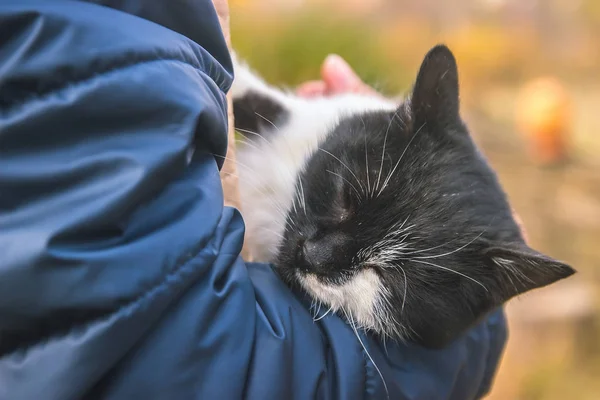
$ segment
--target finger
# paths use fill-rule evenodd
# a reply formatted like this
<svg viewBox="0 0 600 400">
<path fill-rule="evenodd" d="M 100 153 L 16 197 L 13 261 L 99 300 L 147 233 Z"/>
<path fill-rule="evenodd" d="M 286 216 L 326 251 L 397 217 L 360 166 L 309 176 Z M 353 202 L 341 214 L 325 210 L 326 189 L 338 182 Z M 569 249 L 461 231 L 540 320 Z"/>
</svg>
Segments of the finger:
<svg viewBox="0 0 600 400">
<path fill-rule="evenodd" d="M 526 242 L 530 241 L 529 240 L 527 233 L 525 229 L 523 221 L 517 213 L 513 210 L 513 217 L 518 226 L 525 241 Z"/>
<path fill-rule="evenodd" d="M 322 65 L 321 74 L 322 78 L 327 88 L 328 94 L 338 94 L 348 92 L 355 92 L 361 88 L 364 85 L 358 76 L 346 62 L 338 55 L 333 54 L 328 56 L 327 57 Z"/>
<path fill-rule="evenodd" d="M 326 59 L 322 67 L 321 75 L 326 86 L 325 95 L 334 95 L 346 93 L 353 93 L 364 94 L 374 96 L 381 96 L 377 91 L 364 83 L 360 78 L 352 69 L 347 62 L 337 55 L 329 55 Z"/>
<path fill-rule="evenodd" d="M 312 97 L 323 96 L 326 91 L 326 86 L 325 82 L 321 81 L 309 81 L 300 85 L 296 90 L 298 95 L 302 97 Z"/>
</svg>

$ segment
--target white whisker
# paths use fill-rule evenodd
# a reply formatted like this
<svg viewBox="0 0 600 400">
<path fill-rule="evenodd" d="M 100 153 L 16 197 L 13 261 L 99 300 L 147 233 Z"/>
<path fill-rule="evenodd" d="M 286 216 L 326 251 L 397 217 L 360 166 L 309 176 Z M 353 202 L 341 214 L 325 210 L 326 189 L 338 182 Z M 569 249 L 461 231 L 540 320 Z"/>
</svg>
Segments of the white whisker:
<svg viewBox="0 0 600 400">
<path fill-rule="evenodd" d="M 407 294 L 407 277 L 406 273 L 404 269 L 401 265 L 398 265 L 404 276 L 404 291 L 403 300 L 401 308 L 401 314 L 403 314 L 406 300 Z"/>
<path fill-rule="evenodd" d="M 257 112 L 255 112 L 255 114 L 267 122 L 271 125 L 278 131 L 279 131 L 279 128 L 271 121 L 262 115 Z"/>
<path fill-rule="evenodd" d="M 313 319 L 314 322 L 318 322 L 319 321 L 325 317 L 333 310 L 333 306 L 329 308 L 324 314 L 317 318 Z"/>
<path fill-rule="evenodd" d="M 342 176 L 332 171 L 328 170 L 325 170 L 328 172 L 339 177 L 349 184 L 354 190 L 357 194 L 360 200 L 362 197 L 360 193 L 353 184 Z"/>
<path fill-rule="evenodd" d="M 282 240 L 285 239 L 284 235 L 280 233 L 274 231 L 270 229 L 263 226 L 259 226 L 259 229 L 261 229 L 271 233 L 274 234 L 282 239 Z"/>
<path fill-rule="evenodd" d="M 261 151 L 261 149 L 254 143 L 250 140 L 242 138 L 241 139 L 237 139 L 236 142 L 238 142 L 244 145 L 244 146 L 248 146 L 251 147 L 257 151 Z"/>
<path fill-rule="evenodd" d="M 305 214 L 306 216 L 306 199 L 304 190 L 301 177 L 299 174 L 298 179 L 298 181 L 300 186 L 301 192 L 301 196 L 302 204 L 301 204 Z M 300 197 L 300 194 L 299 195 Z"/>
<path fill-rule="evenodd" d="M 402 223 L 398 229 L 395 233 L 400 232 L 402 232 L 415 226 L 414 224 L 410 226 L 403 230 L 403 228 L 406 223 L 412 214 L 409 214 Z M 393 225 L 388 231 L 386 234 L 386 236 L 389 234 L 391 233 L 389 232 L 397 226 L 395 225 Z"/>
<path fill-rule="evenodd" d="M 319 300 L 315 298 L 313 298 L 311 302 L 311 304 L 310 309 L 314 311 L 313 320 L 315 319 L 320 312 L 321 310 L 322 302 Z M 317 307 L 318 305 L 318 309 Z"/>
<path fill-rule="evenodd" d="M 412 259 L 406 259 L 408 260 L 428 265 L 453 273 L 454 273 L 468 279 L 476 283 L 481 286 L 484 290 L 489 291 L 482 283 L 471 277 L 467 275 L 449 268 L 441 266 L 440 265 L 424 261 Z"/>
<path fill-rule="evenodd" d="M 364 188 L 360 182 L 360 181 L 351 169 L 336 156 L 331 153 L 325 149 L 319 148 L 319 150 L 329 155 L 341 163 L 352 175 L 354 177 L 361 188 L 361 189 L 364 193 Z"/>
<path fill-rule="evenodd" d="M 387 399 L 389 400 L 389 391 L 385 380 L 382 373 L 377 365 L 374 361 L 366 347 L 363 342 L 359 334 L 355 323 L 350 313 L 348 313 L 344 310 L 346 316 L 350 323 L 350 325 L 354 332 L 360 344 L 379 375 L 383 383 L 386 394 Z"/>
<path fill-rule="evenodd" d="M 487 228 L 486 228 L 478 235 L 470 241 L 464 245 L 450 252 L 429 256 L 410 257 L 412 258 L 410 259 L 428 259 L 437 258 L 449 255 L 457 252 L 465 248 L 479 238 L 486 232 Z"/>
<path fill-rule="evenodd" d="M 367 192 L 370 196 L 371 192 L 370 185 L 370 180 L 369 176 L 370 174 L 368 161 L 367 142 L 366 135 L 364 138 L 365 146 L 364 144 L 365 156 L 366 171 L 367 185 Z"/>
<path fill-rule="evenodd" d="M 231 158 L 226 156 L 222 156 L 217 154 L 211 153 L 213 156 L 221 158 L 225 160 L 228 160 L 235 164 L 244 168 L 248 169 L 252 174 L 257 175 L 257 172 L 252 168 L 244 164 L 238 160 L 235 160 Z M 254 188 L 258 189 L 264 196 L 265 194 L 265 198 L 270 198 L 272 197 L 267 195 L 267 194 L 256 187 Z M 296 212 L 296 207 L 295 202 L 292 202 L 292 206 Z M 252 175 L 248 175 L 252 177 L 254 176 Z M 239 176 L 237 176 L 238 178 L 239 180 Z M 298 199 L 299 201 L 300 203 L 300 199 Z"/>
<path fill-rule="evenodd" d="M 379 196 L 383 191 L 389 182 L 394 173 L 410 145 L 420 132 L 426 125 L 424 122 L 421 126 L 415 133 L 411 138 L 408 143 L 400 157 L 393 168 L 390 173 L 384 181 L 384 182 L 377 196 Z"/>
<path fill-rule="evenodd" d="M 417 250 L 409 253 L 405 253 L 405 255 L 411 255 L 425 252 L 433 250 L 447 245 L 459 239 L 460 238 L 456 237 L 442 244 L 426 249 Z"/>
<path fill-rule="evenodd" d="M 395 117 L 397 116 L 398 110 L 396 110 L 393 115 L 387 127 L 384 139 L 382 155 L 382 160 L 380 166 L 380 170 L 378 176 L 377 182 L 374 188 L 374 191 L 379 188 L 379 185 L 383 167 L 384 162 L 385 158 L 385 153 L 387 138 L 392 124 Z"/>
<path fill-rule="evenodd" d="M 239 161 L 229 157 L 220 155 L 218 154 L 211 153 L 211 155 L 227 160 L 233 163 L 241 166 L 249 170 L 250 172 L 255 173 L 256 173 L 256 171 L 250 167 L 240 162 Z"/>
<path fill-rule="evenodd" d="M 261 134 L 250 130 L 239 128 L 235 128 L 235 130 L 245 133 L 254 135 L 258 137 L 268 144 L 269 146 L 273 147 L 272 143 L 262 135 Z"/>
</svg>

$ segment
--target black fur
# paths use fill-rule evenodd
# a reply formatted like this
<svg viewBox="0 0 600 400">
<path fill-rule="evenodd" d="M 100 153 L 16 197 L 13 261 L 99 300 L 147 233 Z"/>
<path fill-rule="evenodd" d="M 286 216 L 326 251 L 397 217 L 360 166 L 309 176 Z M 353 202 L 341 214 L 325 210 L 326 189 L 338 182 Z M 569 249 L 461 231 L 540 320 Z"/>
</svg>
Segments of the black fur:
<svg viewBox="0 0 600 400">
<path fill-rule="evenodd" d="M 331 132 L 298 178 L 302 181 L 307 213 L 298 207 L 288 215 L 294 229 L 286 230 L 276 263 L 282 277 L 291 284 L 297 283 L 297 271 L 315 273 L 322 281 L 337 284 L 345 282 L 361 269 L 372 268 L 392 293 L 387 311 L 409 332 L 409 338 L 427 347 L 442 347 L 459 336 L 488 313 L 515 295 L 550 284 L 575 272 L 571 267 L 532 250 L 526 244 L 512 216 L 509 204 L 496 176 L 474 144 L 459 114 L 458 74 L 453 54 L 444 46 L 437 46 L 427 54 L 419 72 L 410 100 L 394 113 L 374 112 L 345 118 Z M 393 238 L 397 244 L 403 241 L 407 249 L 395 252 L 394 258 L 383 265 L 371 262 L 361 251 L 382 242 L 384 235 L 402 225 L 410 228 Z M 360 194 L 362 188 L 378 184 L 379 188 L 370 199 Z M 383 182 L 395 166 L 396 170 L 383 191 Z M 367 170 L 365 152 L 370 163 Z"/>
<path fill-rule="evenodd" d="M 250 92 L 240 98 L 233 99 L 233 108 L 235 119 L 235 127 L 243 136 L 253 135 L 249 132 L 260 132 L 265 125 L 269 126 L 271 123 L 279 125 L 283 125 L 289 116 L 289 112 L 280 104 L 273 99 L 254 92 Z"/>
</svg>

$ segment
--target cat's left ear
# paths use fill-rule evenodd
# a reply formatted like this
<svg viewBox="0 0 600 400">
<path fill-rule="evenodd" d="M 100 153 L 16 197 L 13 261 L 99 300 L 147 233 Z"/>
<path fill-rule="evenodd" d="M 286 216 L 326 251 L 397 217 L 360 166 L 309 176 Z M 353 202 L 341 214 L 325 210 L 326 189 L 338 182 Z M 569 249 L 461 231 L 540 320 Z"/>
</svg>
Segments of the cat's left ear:
<svg viewBox="0 0 600 400">
<path fill-rule="evenodd" d="M 573 275 L 576 271 L 572 267 L 536 251 L 523 244 L 506 247 L 496 247 L 490 248 L 485 252 L 485 256 L 488 261 L 495 270 L 502 297 L 501 302 L 534 289 L 546 286 Z"/>
<path fill-rule="evenodd" d="M 459 110 L 459 90 L 458 73 L 456 61 L 450 49 L 444 45 L 437 45 L 428 52 L 422 63 L 412 92 L 411 105 L 414 126 L 419 127 L 425 124 L 440 124 L 447 125 L 460 121 Z"/>
</svg>

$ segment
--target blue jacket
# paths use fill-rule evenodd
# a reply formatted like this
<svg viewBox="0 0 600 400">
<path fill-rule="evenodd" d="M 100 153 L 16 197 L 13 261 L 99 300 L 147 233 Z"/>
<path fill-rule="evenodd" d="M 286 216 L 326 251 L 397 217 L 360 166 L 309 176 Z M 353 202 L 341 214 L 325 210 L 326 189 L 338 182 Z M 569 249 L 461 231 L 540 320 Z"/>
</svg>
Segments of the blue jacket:
<svg viewBox="0 0 600 400">
<path fill-rule="evenodd" d="M 268 265 L 246 263 L 239 257 L 245 224 L 236 210 L 222 206 L 223 196 L 218 172 L 226 146 L 226 93 L 232 81 L 232 65 L 210 0 L 3 0 L 0 4 L 0 400 L 139 399 L 386 399 L 386 386 L 390 399 L 472 399 L 487 392 L 506 339 L 505 321 L 501 309 L 443 351 L 431 351 L 413 345 L 383 344 L 360 333 L 373 361 L 366 355 L 351 328 L 334 315 L 314 323 L 303 299 L 289 291 Z M 384 386 L 373 360 L 386 381 Z"/>
</svg>

